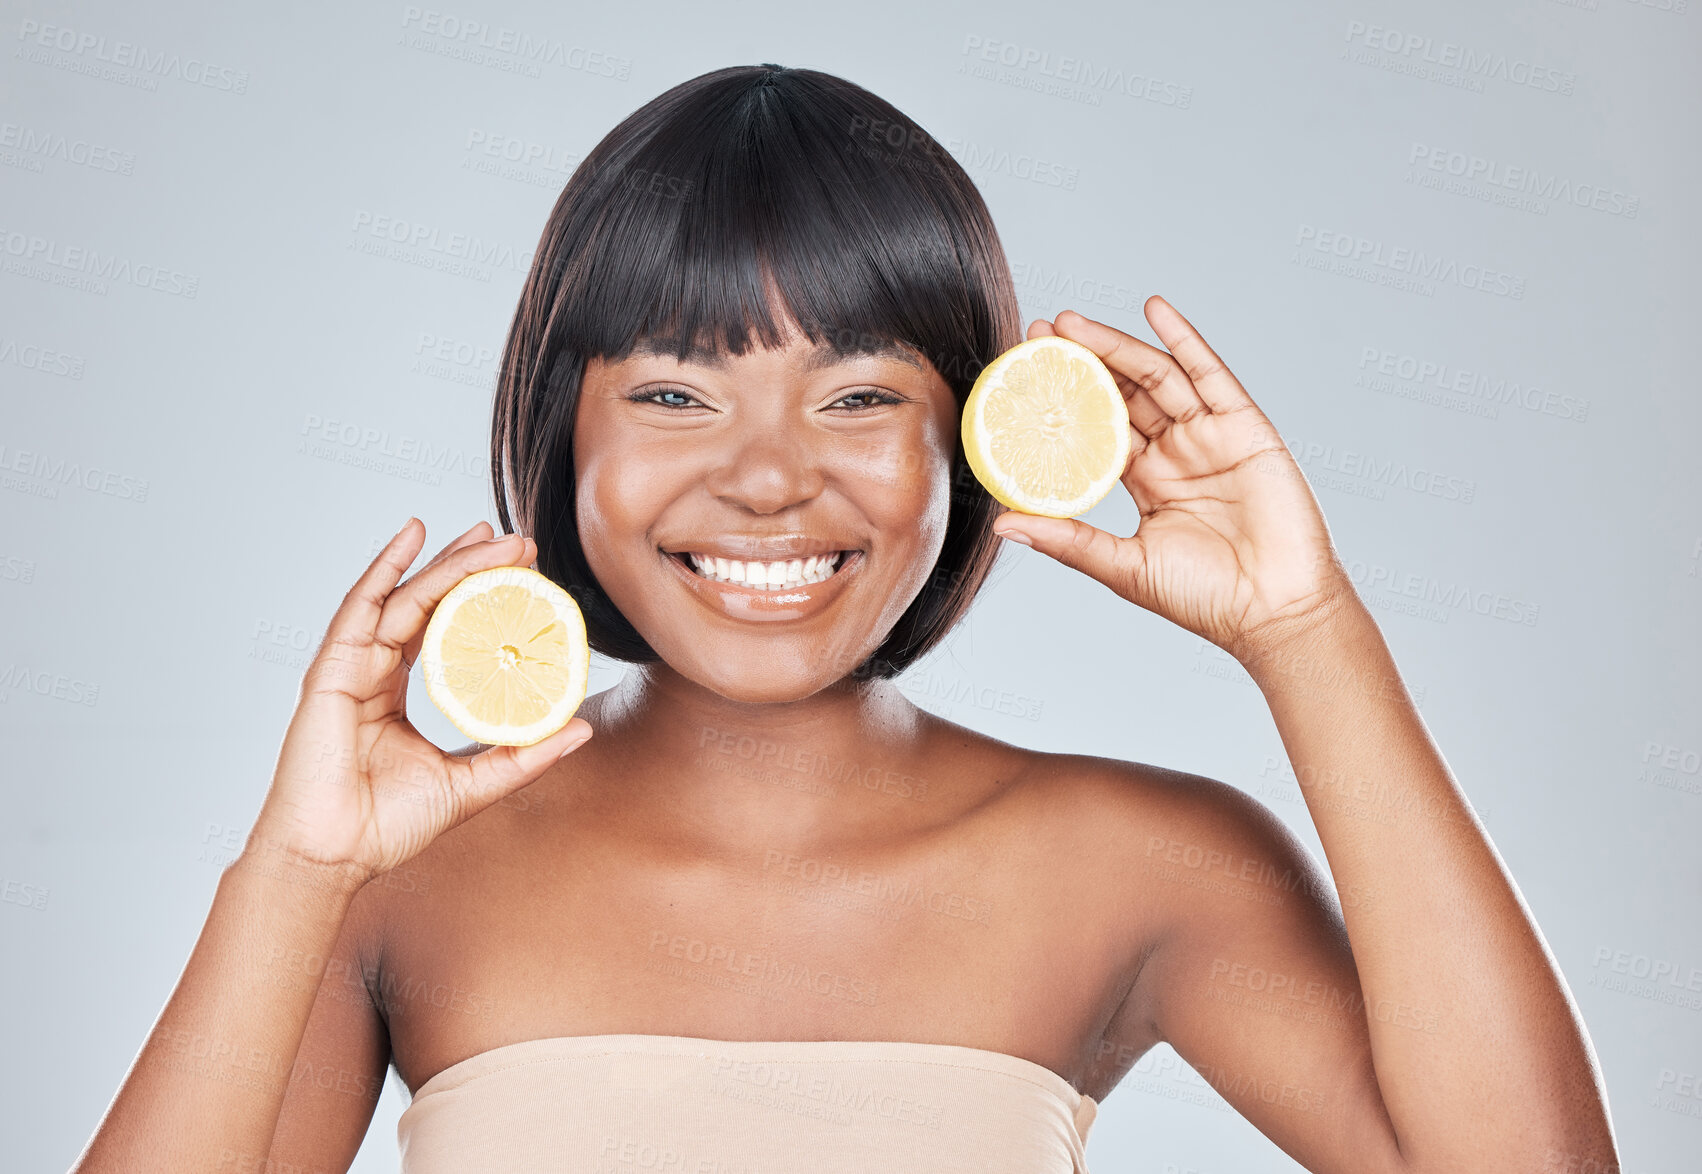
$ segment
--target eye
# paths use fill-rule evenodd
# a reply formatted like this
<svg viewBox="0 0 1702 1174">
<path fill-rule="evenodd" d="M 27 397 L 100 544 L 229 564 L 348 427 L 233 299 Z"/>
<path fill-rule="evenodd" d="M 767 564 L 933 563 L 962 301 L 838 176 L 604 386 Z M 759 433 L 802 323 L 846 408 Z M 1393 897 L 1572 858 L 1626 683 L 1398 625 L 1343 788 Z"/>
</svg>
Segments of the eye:
<svg viewBox="0 0 1702 1174">
<path fill-rule="evenodd" d="M 687 392 L 674 388 L 661 388 L 633 393 L 625 397 L 631 402 L 654 404 L 668 408 L 687 408 L 698 402 Z M 658 396 L 675 397 L 667 401 L 657 400 Z M 689 401 L 683 403 L 679 400 Z"/>
<path fill-rule="evenodd" d="M 634 392 L 625 397 L 629 402 L 654 404 L 665 408 L 682 409 L 703 405 L 687 392 L 676 388 L 660 388 Z M 904 402 L 901 397 L 874 388 L 848 394 L 836 401 L 836 406 L 851 404 L 850 410 L 855 414 L 883 404 L 892 404 Z"/>
<path fill-rule="evenodd" d="M 904 402 L 901 398 L 886 392 L 872 389 L 868 389 L 848 394 L 836 402 L 841 405 L 849 401 L 873 398 L 874 403 L 866 403 L 859 407 L 853 409 L 853 411 L 866 411 L 873 407 L 884 403 L 888 404 Z"/>
</svg>

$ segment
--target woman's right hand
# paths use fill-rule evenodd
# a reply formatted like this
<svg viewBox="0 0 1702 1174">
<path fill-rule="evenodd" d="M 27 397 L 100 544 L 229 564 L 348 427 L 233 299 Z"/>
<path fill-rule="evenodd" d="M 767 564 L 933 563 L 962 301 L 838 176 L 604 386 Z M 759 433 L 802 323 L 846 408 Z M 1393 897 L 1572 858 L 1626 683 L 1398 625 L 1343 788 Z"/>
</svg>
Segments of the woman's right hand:
<svg viewBox="0 0 1702 1174">
<path fill-rule="evenodd" d="M 436 606 L 455 585 L 473 572 L 505 565 L 529 566 L 537 556 L 534 542 L 515 534 L 486 539 L 490 524 L 481 522 L 455 540 L 407 582 L 397 585 L 423 545 L 424 525 L 411 517 L 346 595 L 303 678 L 294 715 L 284 737 L 273 779 L 246 849 L 351 874 L 360 883 L 419 854 L 437 836 L 530 782 L 592 735 L 589 723 L 577 716 L 550 737 L 527 747 L 492 747 L 465 759 L 444 753 L 413 728 L 405 713 L 409 672 L 420 652 L 425 628 Z"/>
</svg>

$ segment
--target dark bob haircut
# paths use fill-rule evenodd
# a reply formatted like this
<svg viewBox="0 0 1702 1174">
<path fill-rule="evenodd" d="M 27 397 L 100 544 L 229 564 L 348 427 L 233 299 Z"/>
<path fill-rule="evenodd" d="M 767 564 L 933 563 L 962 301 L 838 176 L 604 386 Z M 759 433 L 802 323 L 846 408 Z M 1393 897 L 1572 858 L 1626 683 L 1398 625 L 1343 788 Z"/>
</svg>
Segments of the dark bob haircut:
<svg viewBox="0 0 1702 1174">
<path fill-rule="evenodd" d="M 718 69 L 677 85 L 636 110 L 603 138 L 572 174 L 547 220 L 506 340 L 494 400 L 490 467 L 501 526 L 536 539 L 539 571 L 568 590 L 583 609 L 592 649 L 623 662 L 655 662 L 659 657 L 600 588 L 585 558 L 577 531 L 572 435 L 581 381 L 589 359 L 624 360 L 641 338 L 684 359 L 710 352 L 744 355 L 758 337 L 766 349 L 782 344 L 785 313 L 812 342 L 845 356 L 899 344 L 925 356 L 952 388 L 960 411 L 982 367 L 1022 338 L 1022 321 L 1008 265 L 984 201 L 959 163 L 894 106 L 851 82 L 822 72 L 766 65 Z M 964 614 L 993 566 L 1001 541 L 990 529 L 1000 507 L 971 474 L 957 438 L 951 504 L 942 549 L 927 583 L 854 676 L 893 677 L 938 643 Z"/>
</svg>

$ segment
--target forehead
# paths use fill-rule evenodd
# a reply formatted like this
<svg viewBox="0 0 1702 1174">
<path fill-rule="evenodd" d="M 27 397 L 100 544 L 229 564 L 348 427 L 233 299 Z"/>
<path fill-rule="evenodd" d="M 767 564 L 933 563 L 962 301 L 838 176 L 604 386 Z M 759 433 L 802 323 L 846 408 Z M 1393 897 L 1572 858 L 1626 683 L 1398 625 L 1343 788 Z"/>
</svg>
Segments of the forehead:
<svg viewBox="0 0 1702 1174">
<path fill-rule="evenodd" d="M 894 341 L 861 339 L 853 348 L 840 348 L 827 341 L 815 344 L 797 335 L 782 349 L 799 351 L 802 370 L 812 371 L 864 357 L 896 361 L 925 372 L 929 369 L 917 351 Z M 739 357 L 700 343 L 689 346 L 682 355 L 676 343 L 668 339 L 642 338 L 635 342 L 630 353 L 633 358 L 666 357 L 718 371 L 724 370 Z"/>
</svg>

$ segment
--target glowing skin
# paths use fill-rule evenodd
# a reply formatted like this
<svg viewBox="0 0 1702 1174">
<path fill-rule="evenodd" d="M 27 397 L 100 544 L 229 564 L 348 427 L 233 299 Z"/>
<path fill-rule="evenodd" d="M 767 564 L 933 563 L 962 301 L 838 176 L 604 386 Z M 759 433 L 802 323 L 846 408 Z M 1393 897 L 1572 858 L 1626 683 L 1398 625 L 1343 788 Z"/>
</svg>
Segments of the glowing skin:
<svg viewBox="0 0 1702 1174">
<path fill-rule="evenodd" d="M 580 540 L 597 581 L 663 661 L 629 670 L 624 685 L 588 700 L 585 716 L 600 733 L 618 727 L 646 748 L 647 776 L 686 794 L 701 730 L 734 730 L 861 760 L 877 746 L 898 755 L 917 749 L 926 717 L 889 683 L 847 676 L 881 642 L 929 577 L 944 540 L 959 414 L 949 384 L 920 357 L 833 356 L 792 327 L 783 347 L 700 363 L 647 354 L 587 365 L 573 434 Z M 707 580 L 665 550 L 775 558 L 853 549 L 828 581 L 773 593 Z M 755 802 L 747 818 L 772 818 Z"/>
</svg>

